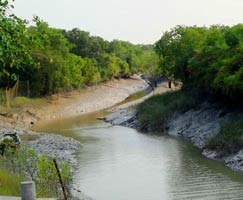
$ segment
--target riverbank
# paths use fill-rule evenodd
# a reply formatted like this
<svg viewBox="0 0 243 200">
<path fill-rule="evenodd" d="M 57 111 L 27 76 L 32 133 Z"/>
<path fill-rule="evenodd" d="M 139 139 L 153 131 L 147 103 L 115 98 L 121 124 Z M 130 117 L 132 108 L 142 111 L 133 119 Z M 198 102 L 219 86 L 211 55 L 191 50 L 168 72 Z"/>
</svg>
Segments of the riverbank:
<svg viewBox="0 0 243 200">
<path fill-rule="evenodd" d="M 134 76 L 128 79 L 113 80 L 91 87 L 90 87 L 78 92 L 74 92 L 67 94 L 60 94 L 57 96 L 48 97 L 47 102 L 37 106 L 28 105 L 24 107 L 14 107 L 11 109 L 0 109 L 0 133 L 12 132 L 16 132 L 20 135 L 21 139 L 29 145 L 31 149 L 35 150 L 40 155 L 44 154 L 45 155 L 58 158 L 59 160 L 68 162 L 71 166 L 73 171 L 75 171 L 77 166 L 77 160 L 75 154 L 79 152 L 82 146 L 79 142 L 71 138 L 49 133 L 39 133 L 28 130 L 29 127 L 39 121 L 48 119 L 81 115 L 107 108 L 122 101 L 130 95 L 139 91 L 145 90 L 149 86 L 146 82 L 138 76 Z M 82 199 L 90 199 L 85 197 Z"/>
<path fill-rule="evenodd" d="M 94 86 L 88 88 L 78 92 L 74 92 L 53 97 L 48 97 L 48 102 L 38 107 L 32 106 L 13 108 L 3 115 L 0 115 L 0 132 L 17 132 L 23 140 L 28 142 L 32 148 L 36 150 L 40 154 L 55 156 L 63 160 L 69 162 L 73 167 L 76 160 L 70 155 L 72 155 L 80 150 L 81 146 L 78 142 L 70 138 L 54 134 L 38 133 L 27 130 L 30 126 L 39 121 L 55 118 L 68 117 L 85 114 L 107 108 L 120 102 L 132 94 L 146 89 L 149 85 L 139 76 L 135 75 L 128 79 L 124 79 L 114 80 Z"/>
<path fill-rule="evenodd" d="M 40 103 L 36 105 L 32 105 L 32 102 L 18 105 L 13 105 L 11 109 L 0 108 L 0 125 L 9 124 L 26 129 L 41 120 L 46 120 L 56 118 L 65 117 L 76 116 L 108 108 L 120 102 L 126 98 L 130 95 L 139 91 L 145 90 L 149 85 L 139 76 L 135 75 L 130 78 L 126 79 L 117 79 L 109 81 L 93 86 L 87 88 L 80 91 L 77 91 L 55 95 L 50 96 L 43 100 L 44 103 Z"/>
<path fill-rule="evenodd" d="M 41 153 L 45 152 L 45 154 L 50 155 L 54 152 L 60 157 L 62 157 L 62 149 L 56 151 L 52 148 L 59 146 L 56 144 L 60 143 L 60 146 L 78 147 L 72 140 L 68 141 L 66 137 L 54 135 L 51 135 L 29 131 L 28 128 L 39 121 L 56 118 L 76 116 L 85 114 L 107 108 L 120 102 L 132 94 L 146 89 L 148 85 L 145 81 L 138 76 L 135 75 L 128 79 L 124 79 L 114 80 L 94 86 L 88 88 L 78 92 L 73 92 L 56 96 L 48 97 L 47 103 L 42 104 L 39 106 L 26 105 L 25 107 L 14 107 L 8 110 L 0 108 L 0 132 L 17 132 L 23 140 L 40 146 L 41 147 L 36 149 Z M 71 154 L 77 152 L 78 148 L 75 150 L 71 150 Z M 45 143 L 48 148 L 44 147 Z M 60 139 L 63 137 L 63 141 Z M 44 148 L 41 148 L 42 144 Z"/>
<path fill-rule="evenodd" d="M 149 106 L 148 110 L 146 107 L 141 109 L 146 109 L 143 116 L 139 116 L 138 111 L 134 108 L 125 108 L 121 110 L 114 109 L 115 112 L 105 117 L 104 120 L 114 125 L 119 125 L 133 128 L 145 131 L 146 132 L 156 132 L 165 133 L 175 137 L 181 137 L 191 141 L 192 144 L 200 149 L 203 155 L 211 159 L 221 160 L 224 161 L 227 166 L 236 171 L 243 172 L 243 149 L 239 149 L 232 145 L 228 150 L 223 149 L 219 150 L 213 150 L 210 148 L 210 141 L 211 141 L 222 132 L 222 128 L 236 119 L 243 116 L 243 114 L 235 109 L 229 109 L 221 103 L 205 101 L 201 101 L 197 103 L 193 102 L 188 104 L 189 95 L 186 95 L 187 108 L 185 108 L 185 103 L 179 103 L 183 100 L 177 100 L 181 97 L 177 95 L 171 98 L 165 98 L 165 100 L 157 98 L 147 100 Z M 168 103 L 165 106 L 165 110 L 161 105 L 163 101 Z M 158 112 L 153 117 L 151 113 L 155 113 L 155 110 L 160 110 L 161 114 Z M 165 112 L 174 112 L 168 114 L 163 113 L 163 108 Z M 173 106 L 170 102 L 172 102 L 176 101 Z M 170 110 L 166 110 L 169 106 Z M 218 146 L 221 146 L 219 142 Z M 141 117 L 143 118 L 141 122 Z"/>
<path fill-rule="evenodd" d="M 139 128 L 138 126 L 138 122 L 136 116 L 136 106 L 153 96 L 156 95 L 162 94 L 169 91 L 175 91 L 179 89 L 179 88 L 172 85 L 172 88 L 169 88 L 168 85 L 167 81 L 165 81 L 158 85 L 158 87 L 154 88 L 154 90 L 149 94 L 137 100 L 121 105 L 114 107 L 108 110 L 112 113 L 106 116 L 102 117 L 101 118 L 101 119 L 112 124 L 113 125 L 119 125 L 137 129 Z"/>
<path fill-rule="evenodd" d="M 193 145 L 201 149 L 202 155 L 208 158 L 223 161 L 225 165 L 236 171 L 243 172 L 243 149 L 236 149 L 234 144 L 227 150 L 222 148 L 218 150 L 211 150 L 210 145 L 211 141 L 217 137 L 221 133 L 224 126 L 235 121 L 238 118 L 243 116 L 243 114 L 236 110 L 229 110 L 225 107 L 217 103 L 202 102 L 197 109 L 192 109 L 182 114 L 176 115 L 173 120 L 168 123 L 168 133 L 169 135 L 182 137 L 190 140 Z M 232 135 L 227 142 L 229 145 L 234 136 Z M 221 146 L 222 140 L 217 146 Z M 241 138 L 238 139 L 241 140 Z"/>
</svg>

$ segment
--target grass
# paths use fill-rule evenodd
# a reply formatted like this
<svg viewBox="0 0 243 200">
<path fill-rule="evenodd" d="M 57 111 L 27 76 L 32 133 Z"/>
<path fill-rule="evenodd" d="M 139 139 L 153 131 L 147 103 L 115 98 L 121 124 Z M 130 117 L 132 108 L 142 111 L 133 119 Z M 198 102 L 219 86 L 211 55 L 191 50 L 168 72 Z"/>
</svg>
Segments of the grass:
<svg viewBox="0 0 243 200">
<path fill-rule="evenodd" d="M 5 196 L 20 196 L 20 185 L 21 181 L 20 177 L 15 176 L 10 174 L 4 170 L 0 169 L 0 194 Z"/>
<path fill-rule="evenodd" d="M 15 108 L 30 107 L 37 107 L 45 104 L 46 102 L 47 104 L 47 99 L 43 98 L 34 98 L 20 97 L 16 97 L 12 103 L 12 107 Z"/>
<path fill-rule="evenodd" d="M 48 103 L 48 100 L 45 98 L 34 98 L 20 97 L 16 97 L 11 103 L 11 107 L 7 107 L 5 102 L 1 107 L 0 105 L 0 113 L 8 115 L 8 114 L 10 115 L 12 113 L 19 113 L 23 112 L 23 109 L 33 108 L 37 108 L 41 106 L 43 106 Z"/>
<path fill-rule="evenodd" d="M 129 101 L 128 102 L 136 100 L 145 96 L 146 95 L 145 91 L 141 91 L 137 92 L 133 94 L 132 94 L 125 99 L 125 101 Z"/>
<path fill-rule="evenodd" d="M 228 123 L 221 127 L 219 134 L 218 134 L 209 142 L 208 147 L 208 148 L 213 150 L 224 151 L 228 153 L 235 153 L 239 151 L 239 150 L 243 148 L 243 137 L 242 139 L 243 131 L 243 117 L 241 117 Z"/>
<path fill-rule="evenodd" d="M 158 132 L 165 131 L 166 125 L 168 121 L 173 115 L 174 113 L 179 112 L 185 112 L 192 108 L 195 108 L 198 104 L 197 100 L 194 98 L 192 96 L 189 92 L 181 90 L 178 91 L 170 92 L 165 93 L 161 95 L 157 95 L 150 98 L 144 102 L 140 104 L 137 108 L 138 114 L 138 118 L 140 125 L 141 130 L 146 131 L 154 131 Z"/>
<path fill-rule="evenodd" d="M 6 115 L 6 117 L 8 117 L 12 115 L 14 113 L 21 113 L 25 110 L 43 106 L 47 104 L 48 102 L 49 101 L 45 98 L 33 98 L 21 97 L 17 97 L 11 102 L 11 106 L 9 107 L 6 106 L 6 102 L 1 106 L 0 107 L 0 112 L 2 115 Z"/>
<path fill-rule="evenodd" d="M 146 95 L 145 91 L 141 91 L 137 92 L 128 96 L 125 100 L 114 105 L 117 106 L 122 105 L 122 104 L 134 101 L 143 97 Z"/>
</svg>

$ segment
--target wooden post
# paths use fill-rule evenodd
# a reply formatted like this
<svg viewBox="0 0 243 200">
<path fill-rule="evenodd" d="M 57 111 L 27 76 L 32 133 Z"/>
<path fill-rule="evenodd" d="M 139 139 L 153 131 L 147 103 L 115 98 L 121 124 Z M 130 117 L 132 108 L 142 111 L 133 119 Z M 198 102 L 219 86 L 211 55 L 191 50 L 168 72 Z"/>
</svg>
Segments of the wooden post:
<svg viewBox="0 0 243 200">
<path fill-rule="evenodd" d="M 21 200 L 36 200 L 35 184 L 33 181 L 30 181 L 26 182 L 21 182 Z"/>
<path fill-rule="evenodd" d="M 67 195 L 65 189 L 64 184 L 62 180 L 61 174 L 59 169 L 55 158 L 53 160 L 55 167 L 56 168 L 59 180 L 59 181 L 61 185 L 64 197 L 64 200 L 67 200 Z"/>
<path fill-rule="evenodd" d="M 30 89 L 29 80 L 27 80 L 27 97 L 30 97 Z"/>
</svg>

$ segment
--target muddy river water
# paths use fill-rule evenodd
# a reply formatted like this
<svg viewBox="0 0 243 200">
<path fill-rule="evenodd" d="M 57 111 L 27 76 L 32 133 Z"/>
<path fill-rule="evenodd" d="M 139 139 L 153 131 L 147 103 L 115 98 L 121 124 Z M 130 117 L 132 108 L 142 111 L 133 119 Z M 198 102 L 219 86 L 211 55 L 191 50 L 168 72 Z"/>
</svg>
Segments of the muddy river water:
<svg viewBox="0 0 243 200">
<path fill-rule="evenodd" d="M 97 200 L 191 200 L 206 200 L 243 199 L 243 175 L 232 171 L 226 167 L 220 162 L 209 160 L 201 156 L 199 150 L 187 142 L 177 138 L 173 138 L 165 135 L 160 136 L 144 134 L 132 129 L 124 127 L 115 127 L 100 121 L 95 120 L 97 116 L 101 116 L 105 113 L 95 113 L 89 115 L 64 119 L 54 120 L 38 124 L 34 129 L 37 130 L 57 133 L 74 137 L 82 142 L 83 147 L 79 155 L 79 168 L 74 181 L 74 187 L 80 190 L 89 196 Z"/>
</svg>

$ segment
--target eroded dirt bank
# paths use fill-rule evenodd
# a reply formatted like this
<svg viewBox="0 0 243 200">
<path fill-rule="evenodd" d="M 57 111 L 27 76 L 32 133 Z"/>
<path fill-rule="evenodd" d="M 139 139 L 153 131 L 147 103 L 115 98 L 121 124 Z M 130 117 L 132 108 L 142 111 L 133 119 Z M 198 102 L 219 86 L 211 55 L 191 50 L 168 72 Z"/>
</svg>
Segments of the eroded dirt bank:
<svg viewBox="0 0 243 200">
<path fill-rule="evenodd" d="M 77 141 L 65 137 L 52 134 L 46 134 L 33 132 L 28 130 L 28 127 L 42 119 L 46 119 L 79 115 L 100 110 L 111 106 L 123 100 L 133 93 L 144 90 L 148 85 L 145 81 L 138 76 L 134 76 L 128 79 L 113 80 L 91 87 L 78 92 L 73 92 L 69 94 L 56 96 L 52 97 L 47 104 L 38 107 L 28 108 L 29 109 L 21 108 L 22 112 L 19 111 L 15 113 L 14 112 L 0 115 L 0 133 L 9 132 L 17 132 L 25 140 L 32 140 L 28 143 L 39 153 L 43 153 L 48 155 L 55 156 L 72 164 L 76 162 L 71 155 L 79 150 L 81 146 Z"/>
<path fill-rule="evenodd" d="M 134 76 L 128 79 L 124 79 L 114 80 L 99 84 L 79 91 L 56 95 L 49 96 L 47 103 L 36 106 L 24 107 L 13 110 L 8 113 L 4 112 L 0 112 L 0 126 L 3 126 L 7 124 L 11 124 L 17 127 L 26 128 L 39 121 L 39 120 L 55 118 L 72 116 L 85 114 L 103 109 L 110 107 L 123 100 L 133 93 L 140 91 L 145 89 L 148 85 L 145 81 L 138 76 L 134 75 Z"/>
<path fill-rule="evenodd" d="M 11 111 L 10 113 L 6 113 L 6 111 L 0 115 L 0 138 L 2 133 L 11 132 L 17 132 L 23 140 L 27 141 L 27 144 L 39 154 L 44 154 L 48 156 L 59 158 L 59 160 L 68 162 L 74 171 L 77 166 L 77 160 L 74 154 L 80 151 L 82 145 L 77 141 L 71 138 L 49 133 L 39 133 L 27 130 L 31 125 L 41 120 L 62 117 L 74 116 L 96 111 L 110 107 L 122 101 L 130 95 L 139 91 L 145 90 L 149 86 L 146 82 L 138 76 L 134 76 L 128 79 L 113 80 L 91 87 L 90 87 L 78 92 L 73 92 L 68 94 L 56 95 L 49 98 L 47 103 L 38 107 L 31 107 L 18 109 L 18 112 Z M 82 198 L 86 200 L 90 198 Z"/>
</svg>

